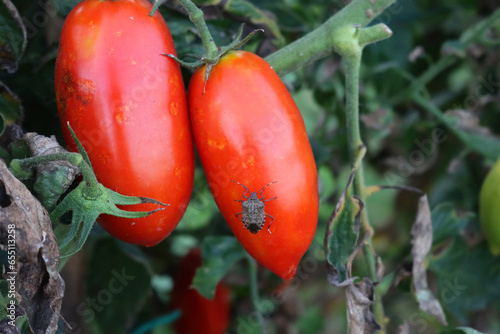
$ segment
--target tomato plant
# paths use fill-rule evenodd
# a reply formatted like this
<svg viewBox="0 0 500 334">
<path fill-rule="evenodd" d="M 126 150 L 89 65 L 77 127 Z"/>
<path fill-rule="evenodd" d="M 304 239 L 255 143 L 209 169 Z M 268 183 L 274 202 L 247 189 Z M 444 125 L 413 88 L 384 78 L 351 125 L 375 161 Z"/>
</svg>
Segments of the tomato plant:
<svg viewBox="0 0 500 334">
<path fill-rule="evenodd" d="M 483 183 L 480 193 L 480 217 L 482 229 L 485 236 L 488 241 L 491 253 L 494 255 L 500 254 L 500 214 L 499 210 L 500 196 L 500 159 L 499 159 L 488 174 Z"/>
<path fill-rule="evenodd" d="M 213 327 L 233 333 L 321 333 L 335 331 L 341 333 L 500 333 L 500 273 L 498 227 L 498 162 L 486 177 L 491 162 L 500 159 L 499 48 L 500 1 L 340 1 L 180 0 L 176 1 L 4 0 L 0 14 L 0 229 L 3 266 L 8 269 L 0 283 L 0 333 L 54 333 L 64 331 L 61 312 L 74 332 L 110 333 L 181 332 L 204 333 Z M 192 169 L 192 143 L 188 139 L 192 120 L 201 159 L 196 159 L 193 196 L 176 232 L 155 248 L 146 250 L 91 231 L 100 214 L 127 216 L 114 225 L 101 215 L 101 222 L 125 240 L 149 246 L 163 237 L 187 205 L 189 177 L 175 179 L 176 172 Z M 66 129 L 68 119 L 93 160 L 98 180 L 84 151 L 66 152 L 51 135 L 62 136 L 57 103 Z M 176 273 L 184 254 L 199 244 L 203 260 L 195 275 Z M 196 294 L 212 299 L 222 278 L 233 285 L 228 327 L 226 305 L 221 308 Z M 199 68 L 191 84 L 191 120 L 186 114 L 185 92 L 174 60 L 189 68 Z M 163 3 L 161 13 L 168 23 L 177 54 L 160 16 L 147 16 Z M 308 248 L 314 229 L 316 190 L 319 194 L 317 236 Z M 293 279 L 281 280 L 246 252 L 283 277 L 289 278 L 306 248 Z M 62 49 L 57 64 L 57 100 L 53 79 L 58 45 Z M 301 116 L 273 70 L 291 90 Z M 313 163 L 302 123 L 302 115 L 314 152 Z M 84 255 L 68 259 L 89 240 Z M 254 52 L 268 62 L 243 52 L 231 52 L 240 48 Z M 75 6 L 60 39 L 62 22 Z M 314 162 L 317 168 L 318 189 L 314 189 Z M 149 196 L 173 205 L 166 209 Z M 193 71 L 182 71 L 186 84 Z M 73 291 L 71 298 L 62 298 L 66 290 Z M 184 130 L 186 142 L 176 141 Z M 66 132 L 68 147 L 75 149 Z M 83 181 L 73 182 L 79 172 Z"/>
<path fill-rule="evenodd" d="M 206 66 L 200 68 L 194 73 L 189 86 L 188 96 L 195 143 L 213 195 L 220 210 L 236 237 L 253 258 L 284 279 L 293 278 L 298 262 L 308 248 L 316 231 L 318 208 L 317 172 L 311 148 L 300 113 L 287 89 L 273 69 L 261 58 L 249 52 L 235 51 L 226 55 L 212 68 L 209 79 L 205 82 Z M 250 192 L 257 192 L 271 182 L 276 182 L 265 189 L 262 194 L 266 199 L 277 198 L 265 203 L 265 213 L 274 218 L 269 230 L 270 217 L 266 216 L 265 227 L 255 234 L 247 230 L 237 214 L 242 212 L 242 204 L 236 200 L 243 200 L 251 194 L 240 185 L 245 185 Z"/>
<path fill-rule="evenodd" d="M 190 286 L 197 268 L 201 266 L 202 262 L 200 248 L 192 249 L 182 260 L 180 268 L 175 278 L 174 289 L 172 295 L 172 307 L 180 309 L 182 313 L 181 318 L 173 325 L 179 334 L 201 333 L 214 334 L 220 334 L 224 333 L 228 326 L 230 313 L 230 290 L 220 282 L 217 286 L 213 300 L 205 298 Z"/>
<path fill-rule="evenodd" d="M 150 197 L 171 205 L 166 209 L 147 217 L 133 220 L 104 215 L 99 218 L 99 223 L 112 235 L 122 240 L 135 244 L 150 246 L 157 244 L 170 234 L 182 217 L 191 195 L 194 171 L 194 157 L 184 87 L 179 66 L 171 59 L 160 54 L 165 52 L 175 53 L 173 41 L 166 23 L 158 12 L 153 16 L 148 16 L 152 6 L 145 0 L 124 0 L 110 1 L 84 0 L 73 9 L 65 21 L 61 36 L 55 71 L 55 82 L 57 105 L 66 142 L 69 149 L 74 151 L 75 147 L 66 126 L 67 122 L 71 124 L 87 152 L 97 177 L 102 184 L 123 194 Z M 151 210 L 155 206 L 141 204 L 128 210 Z"/>
</svg>

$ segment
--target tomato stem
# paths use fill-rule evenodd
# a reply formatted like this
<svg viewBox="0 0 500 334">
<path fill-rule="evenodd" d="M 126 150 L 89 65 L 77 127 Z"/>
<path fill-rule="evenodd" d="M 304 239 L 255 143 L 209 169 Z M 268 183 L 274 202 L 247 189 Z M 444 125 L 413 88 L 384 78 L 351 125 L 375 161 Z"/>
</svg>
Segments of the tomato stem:
<svg viewBox="0 0 500 334">
<path fill-rule="evenodd" d="M 214 65 L 218 60 L 219 53 L 217 47 L 204 19 L 204 15 L 202 10 L 200 9 L 189 0 L 179 0 L 179 2 L 186 10 L 192 23 L 195 25 L 200 35 L 203 44 L 207 52 L 207 54 L 204 59 L 207 64 L 211 64 L 212 61 Z"/>
<path fill-rule="evenodd" d="M 163 2 L 163 0 L 155 0 L 153 4 L 153 6 L 149 14 L 149 16 L 153 17 L 160 6 Z"/>
<path fill-rule="evenodd" d="M 259 332 L 264 334 L 265 332 L 264 321 L 262 313 L 260 311 L 260 300 L 258 290 L 258 265 L 255 259 L 248 255 L 249 267 L 250 284 L 251 292 L 251 297 L 254 309 L 254 312 L 258 321 Z"/>
<path fill-rule="evenodd" d="M 346 6 L 319 27 L 301 38 L 291 43 L 268 56 L 265 59 L 274 69 L 280 76 L 300 68 L 329 55 L 334 51 L 332 47 L 332 38 L 335 38 L 336 30 L 341 27 L 355 25 L 361 28 L 366 26 L 387 8 L 396 2 L 396 0 L 379 0 L 375 1 L 359 0 L 353 0 L 350 4 Z M 369 31 L 361 33 L 360 42 L 366 42 L 371 43 L 375 41 L 390 37 L 389 31 L 378 25 L 366 29 Z M 396 10 L 401 10 L 396 7 L 390 14 L 394 15 Z"/>
<path fill-rule="evenodd" d="M 354 181 L 354 192 L 364 204 L 368 197 L 365 185 L 362 157 L 366 149 L 361 138 L 359 122 L 359 75 L 363 46 L 372 41 L 377 40 L 380 35 L 365 35 L 361 41 L 359 37 L 363 35 L 362 31 L 367 29 L 362 29 L 350 25 L 337 29 L 333 42 L 335 51 L 342 56 L 345 73 L 346 83 L 346 124 L 351 167 L 357 169 Z M 365 205 L 364 209 L 361 213 L 361 228 L 360 235 L 369 235 L 363 246 L 363 251 L 368 271 L 373 282 L 378 282 L 380 278 L 377 275 L 377 257 L 374 253 L 371 239 L 374 233 L 368 218 L 368 212 Z M 382 296 L 379 291 L 375 290 L 375 299 L 373 307 L 375 318 L 381 327 L 380 333 L 385 333 L 385 319 L 382 301 Z"/>
</svg>

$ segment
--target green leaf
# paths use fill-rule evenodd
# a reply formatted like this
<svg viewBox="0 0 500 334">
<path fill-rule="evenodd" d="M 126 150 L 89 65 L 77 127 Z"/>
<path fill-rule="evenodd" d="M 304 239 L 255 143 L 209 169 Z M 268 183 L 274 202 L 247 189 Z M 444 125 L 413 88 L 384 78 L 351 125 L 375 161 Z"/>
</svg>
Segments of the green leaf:
<svg viewBox="0 0 500 334">
<path fill-rule="evenodd" d="M 5 127 L 8 126 L 18 120 L 23 119 L 24 114 L 20 99 L 5 85 L 0 81 L 0 118 L 2 118 Z M 3 131 L 1 125 L 0 127 L 0 135 Z"/>
<path fill-rule="evenodd" d="M 366 202 L 366 208 L 368 211 L 369 219 L 370 223 L 376 230 L 389 224 L 394 213 L 395 199 L 398 194 L 394 191 L 378 191 L 369 198 Z M 383 184 L 387 183 L 385 177 L 377 172 L 371 165 L 365 164 L 364 172 L 365 180 L 365 184 L 372 185 Z"/>
<path fill-rule="evenodd" d="M 324 317 L 322 313 L 320 308 L 316 306 L 316 307 L 307 308 L 304 314 L 299 320 L 297 324 L 297 328 L 301 334 L 314 334 L 319 333 L 324 330 Z"/>
<path fill-rule="evenodd" d="M 79 306 L 80 313 L 84 321 L 92 326 L 91 332 L 96 334 L 119 333 L 129 332 L 130 322 L 123 319 L 132 319 L 150 295 L 151 291 L 151 274 L 148 266 L 125 253 L 114 239 L 100 238 L 90 249 L 90 257 L 88 267 L 93 269 L 89 271 L 87 285 L 87 298 Z"/>
<path fill-rule="evenodd" d="M 442 331 L 438 334 L 484 334 L 472 328 L 466 327 L 458 327 L 458 328 L 450 330 Z"/>
<path fill-rule="evenodd" d="M 468 222 L 471 218 L 471 214 L 463 217 L 458 217 L 455 209 L 453 203 L 444 203 L 439 205 L 433 209 L 431 215 L 433 230 L 433 244 L 436 245 L 449 238 L 455 237 L 459 235 L 465 228 Z"/>
<path fill-rule="evenodd" d="M 335 270 L 337 277 L 333 279 L 340 284 L 349 278 L 349 274 L 347 268 L 348 261 L 356 246 L 360 229 L 357 230 L 354 223 L 357 209 L 354 201 L 349 192 L 347 194 L 347 199 L 343 200 L 340 209 L 338 209 L 337 214 L 333 221 L 333 225 L 331 237 L 328 240 L 328 262 Z"/>
<path fill-rule="evenodd" d="M 171 244 L 170 249 L 171 253 L 177 256 L 182 257 L 186 255 L 193 248 L 197 246 L 198 241 L 194 236 L 185 234 L 181 234 L 183 235 L 177 235 L 171 236 Z"/>
<path fill-rule="evenodd" d="M 329 266 L 329 281 L 335 285 L 342 285 L 351 277 L 347 267 L 352 254 L 356 248 L 359 232 L 360 223 L 359 219 L 363 204 L 351 196 L 352 181 L 356 171 L 354 170 L 351 174 L 345 190 L 344 190 L 330 219 L 325 237 L 325 245 L 327 249 L 327 259 Z"/>
<path fill-rule="evenodd" d="M 467 322 L 467 313 L 487 309 L 500 298 L 500 291 L 497 286 L 500 286 L 500 267 L 498 264 L 498 259 L 492 256 L 485 241 L 471 249 L 461 237 L 456 237 L 451 247 L 436 258 L 431 258 L 429 264 L 429 268 L 436 276 L 439 288 L 439 296 L 443 306 L 461 322 Z"/>
<path fill-rule="evenodd" d="M 178 225 L 175 231 L 190 231 L 200 229 L 208 225 L 214 216 L 219 211 L 213 197 L 208 187 L 204 173 L 202 168 L 196 168 L 195 171 L 193 196 L 186 211 Z"/>
<path fill-rule="evenodd" d="M 336 184 L 334 176 L 330 168 L 324 166 L 320 166 L 318 170 L 318 177 L 320 182 L 319 185 L 319 199 L 320 203 L 326 203 L 335 190 L 335 186 Z"/>
<path fill-rule="evenodd" d="M 323 108 L 317 103 L 314 97 L 314 90 L 307 88 L 294 92 L 293 96 L 294 100 L 302 115 L 306 129 L 307 133 L 310 134 L 314 133 L 315 127 L 318 123 L 318 119 L 325 119 L 325 112 Z"/>
<path fill-rule="evenodd" d="M 58 14 L 62 16 L 63 17 L 67 16 L 69 13 L 81 0 L 51 0 L 57 9 Z"/>
<path fill-rule="evenodd" d="M 10 73 L 16 72 L 18 67 L 17 64 L 23 54 L 26 47 L 27 39 L 27 35 L 26 30 L 19 13 L 13 3 L 9 0 L 3 0 L 0 4 L 0 69 L 5 69 Z"/>
<path fill-rule="evenodd" d="M 232 266 L 237 262 L 246 256 L 246 252 L 239 243 L 236 238 L 227 236 L 220 236 L 216 237 L 206 237 L 201 245 L 202 257 L 202 266 L 197 269 L 192 285 L 197 289 L 200 294 L 209 299 L 213 299 L 216 287 L 218 283 Z"/>
<path fill-rule="evenodd" d="M 217 212 L 217 207 L 215 202 L 211 194 L 208 189 L 206 190 L 202 190 L 196 193 L 193 198 L 190 202 L 187 208 L 185 213 L 182 218 L 177 227 L 177 231 L 190 231 L 200 229 L 208 225 L 213 217 Z"/>
</svg>

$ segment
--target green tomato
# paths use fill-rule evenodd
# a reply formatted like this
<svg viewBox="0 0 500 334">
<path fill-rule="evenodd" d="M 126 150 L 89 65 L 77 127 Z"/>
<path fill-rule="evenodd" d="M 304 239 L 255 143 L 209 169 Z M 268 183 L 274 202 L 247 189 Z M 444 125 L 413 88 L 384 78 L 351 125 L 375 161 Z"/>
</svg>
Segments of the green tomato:
<svg viewBox="0 0 500 334">
<path fill-rule="evenodd" d="M 496 256 L 496 255 L 500 254 L 500 157 L 485 179 L 480 192 L 480 217 L 482 229 L 485 236 L 488 241 L 491 253 Z"/>
</svg>

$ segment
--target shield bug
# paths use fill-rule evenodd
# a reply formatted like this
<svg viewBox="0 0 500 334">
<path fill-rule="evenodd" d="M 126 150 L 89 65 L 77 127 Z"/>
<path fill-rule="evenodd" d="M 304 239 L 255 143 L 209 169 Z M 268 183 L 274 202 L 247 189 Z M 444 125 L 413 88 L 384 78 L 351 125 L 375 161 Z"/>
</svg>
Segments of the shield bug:
<svg viewBox="0 0 500 334">
<path fill-rule="evenodd" d="M 267 229 L 270 234 L 272 234 L 269 229 L 271 224 L 274 218 L 265 212 L 265 206 L 264 202 L 273 200 L 277 198 L 277 197 L 269 199 L 264 199 L 263 192 L 268 186 L 272 184 L 278 182 L 276 181 L 272 182 L 266 185 L 257 192 L 250 192 L 247 187 L 239 182 L 233 180 L 236 184 L 240 185 L 245 188 L 245 192 L 243 194 L 244 200 L 234 200 L 242 203 L 242 212 L 236 214 L 235 216 L 237 217 L 243 222 L 245 228 L 247 228 L 252 234 L 256 234 L 261 230 L 265 223 L 266 216 L 268 216 L 271 220 Z M 251 196 L 245 196 L 245 195 L 249 191 Z M 256 195 L 258 194 L 260 198 Z M 240 215 L 242 218 L 238 217 Z"/>
</svg>

